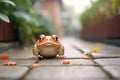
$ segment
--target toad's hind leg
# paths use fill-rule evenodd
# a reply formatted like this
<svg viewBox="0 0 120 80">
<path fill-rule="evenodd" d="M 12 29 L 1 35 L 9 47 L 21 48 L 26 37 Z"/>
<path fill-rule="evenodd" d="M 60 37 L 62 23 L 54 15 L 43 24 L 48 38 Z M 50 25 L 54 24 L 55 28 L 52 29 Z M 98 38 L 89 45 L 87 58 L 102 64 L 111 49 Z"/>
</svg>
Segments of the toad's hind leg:
<svg viewBox="0 0 120 80">
<path fill-rule="evenodd" d="M 58 57 L 60 58 L 64 58 L 64 46 L 61 46 L 58 53 Z"/>
<path fill-rule="evenodd" d="M 37 49 L 35 45 L 32 50 L 33 52 L 33 58 L 38 58 L 38 56 L 39 54 Z"/>
</svg>

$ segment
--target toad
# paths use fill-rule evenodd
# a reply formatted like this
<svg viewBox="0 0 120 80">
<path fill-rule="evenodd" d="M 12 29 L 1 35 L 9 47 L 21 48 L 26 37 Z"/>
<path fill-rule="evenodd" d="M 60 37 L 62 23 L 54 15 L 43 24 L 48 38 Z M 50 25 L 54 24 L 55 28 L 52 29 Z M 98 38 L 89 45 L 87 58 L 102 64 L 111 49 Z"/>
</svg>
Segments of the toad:
<svg viewBox="0 0 120 80">
<path fill-rule="evenodd" d="M 50 36 L 46 36 L 42 34 L 42 35 L 39 36 L 39 38 L 33 48 L 33 56 L 34 58 L 38 58 L 39 55 L 46 58 L 56 57 L 56 56 L 60 58 L 63 58 L 64 56 L 64 45 L 63 47 L 59 40 L 57 36 L 55 35 Z"/>
</svg>

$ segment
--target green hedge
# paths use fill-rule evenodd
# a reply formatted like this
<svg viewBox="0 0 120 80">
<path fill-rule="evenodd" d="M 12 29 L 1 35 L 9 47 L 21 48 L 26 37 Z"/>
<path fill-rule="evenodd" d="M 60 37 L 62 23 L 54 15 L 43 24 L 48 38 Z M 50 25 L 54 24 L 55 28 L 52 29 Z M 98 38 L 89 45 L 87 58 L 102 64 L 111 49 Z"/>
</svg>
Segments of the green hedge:
<svg viewBox="0 0 120 80">
<path fill-rule="evenodd" d="M 93 5 L 89 8 L 84 11 L 86 12 L 83 12 L 80 16 L 80 20 L 83 26 L 84 27 L 88 27 L 93 26 L 105 20 L 106 19 L 113 17 L 116 15 L 120 14 L 120 0 L 95 0 L 97 1 L 91 4 Z"/>
</svg>

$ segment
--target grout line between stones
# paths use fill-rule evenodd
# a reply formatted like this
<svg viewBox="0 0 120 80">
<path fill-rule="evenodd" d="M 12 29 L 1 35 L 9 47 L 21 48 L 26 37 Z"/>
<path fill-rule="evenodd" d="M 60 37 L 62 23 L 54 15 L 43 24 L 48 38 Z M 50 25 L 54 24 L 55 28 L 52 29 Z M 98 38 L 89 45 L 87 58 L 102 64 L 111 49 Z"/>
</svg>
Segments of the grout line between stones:
<svg viewBox="0 0 120 80">
<path fill-rule="evenodd" d="M 30 72 L 33 68 L 29 67 L 32 65 L 26 67 L 30 68 L 29 69 L 19 80 L 25 80 L 25 78 Z M 33 63 L 38 63 L 39 61 L 37 58 L 35 62 L 32 63 L 35 64 Z"/>
<path fill-rule="evenodd" d="M 73 45 L 72 46 L 72 47 L 79 51 L 83 54 L 85 51 Z"/>
<path fill-rule="evenodd" d="M 90 55 L 91 59 L 91 61 L 96 65 L 94 66 L 98 66 L 108 77 L 108 78 L 113 80 L 114 79 L 111 74 L 104 70 L 102 66 L 97 63 L 96 64 L 96 60 L 95 62 L 94 59 L 92 55 Z"/>
<path fill-rule="evenodd" d="M 114 79 L 111 74 L 104 70 L 102 66 L 101 66 L 95 62 L 93 57 L 94 56 L 90 55 L 91 60 L 94 64 L 94 66 L 98 66 L 108 77 L 110 79 Z M 82 53 L 86 52 L 85 51 L 75 46 L 72 47 L 74 48 Z"/>
<path fill-rule="evenodd" d="M 20 80 L 25 80 L 25 78 L 29 73 L 32 69 L 33 68 L 27 67 L 30 69 L 23 75 L 24 76 L 19 79 Z"/>
<path fill-rule="evenodd" d="M 106 73 L 109 77 L 109 79 L 114 80 L 114 79 L 110 73 L 109 73 L 105 70 L 104 70 L 102 66 L 97 63 L 96 63 L 97 62 L 93 60 L 95 59 L 91 60 L 95 63 L 94 64 L 96 64 L 96 66 L 98 66 L 104 73 L 105 71 L 105 75 Z"/>
</svg>

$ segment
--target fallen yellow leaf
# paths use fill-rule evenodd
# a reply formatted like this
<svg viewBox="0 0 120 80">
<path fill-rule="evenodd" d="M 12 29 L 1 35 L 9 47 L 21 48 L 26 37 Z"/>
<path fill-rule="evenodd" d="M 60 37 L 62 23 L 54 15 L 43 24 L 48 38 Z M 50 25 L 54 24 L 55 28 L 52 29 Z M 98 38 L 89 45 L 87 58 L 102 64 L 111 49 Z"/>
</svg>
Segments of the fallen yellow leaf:
<svg viewBox="0 0 120 80">
<path fill-rule="evenodd" d="M 94 49 L 89 52 L 91 53 L 96 53 L 100 51 L 100 48 L 94 48 Z"/>
</svg>

